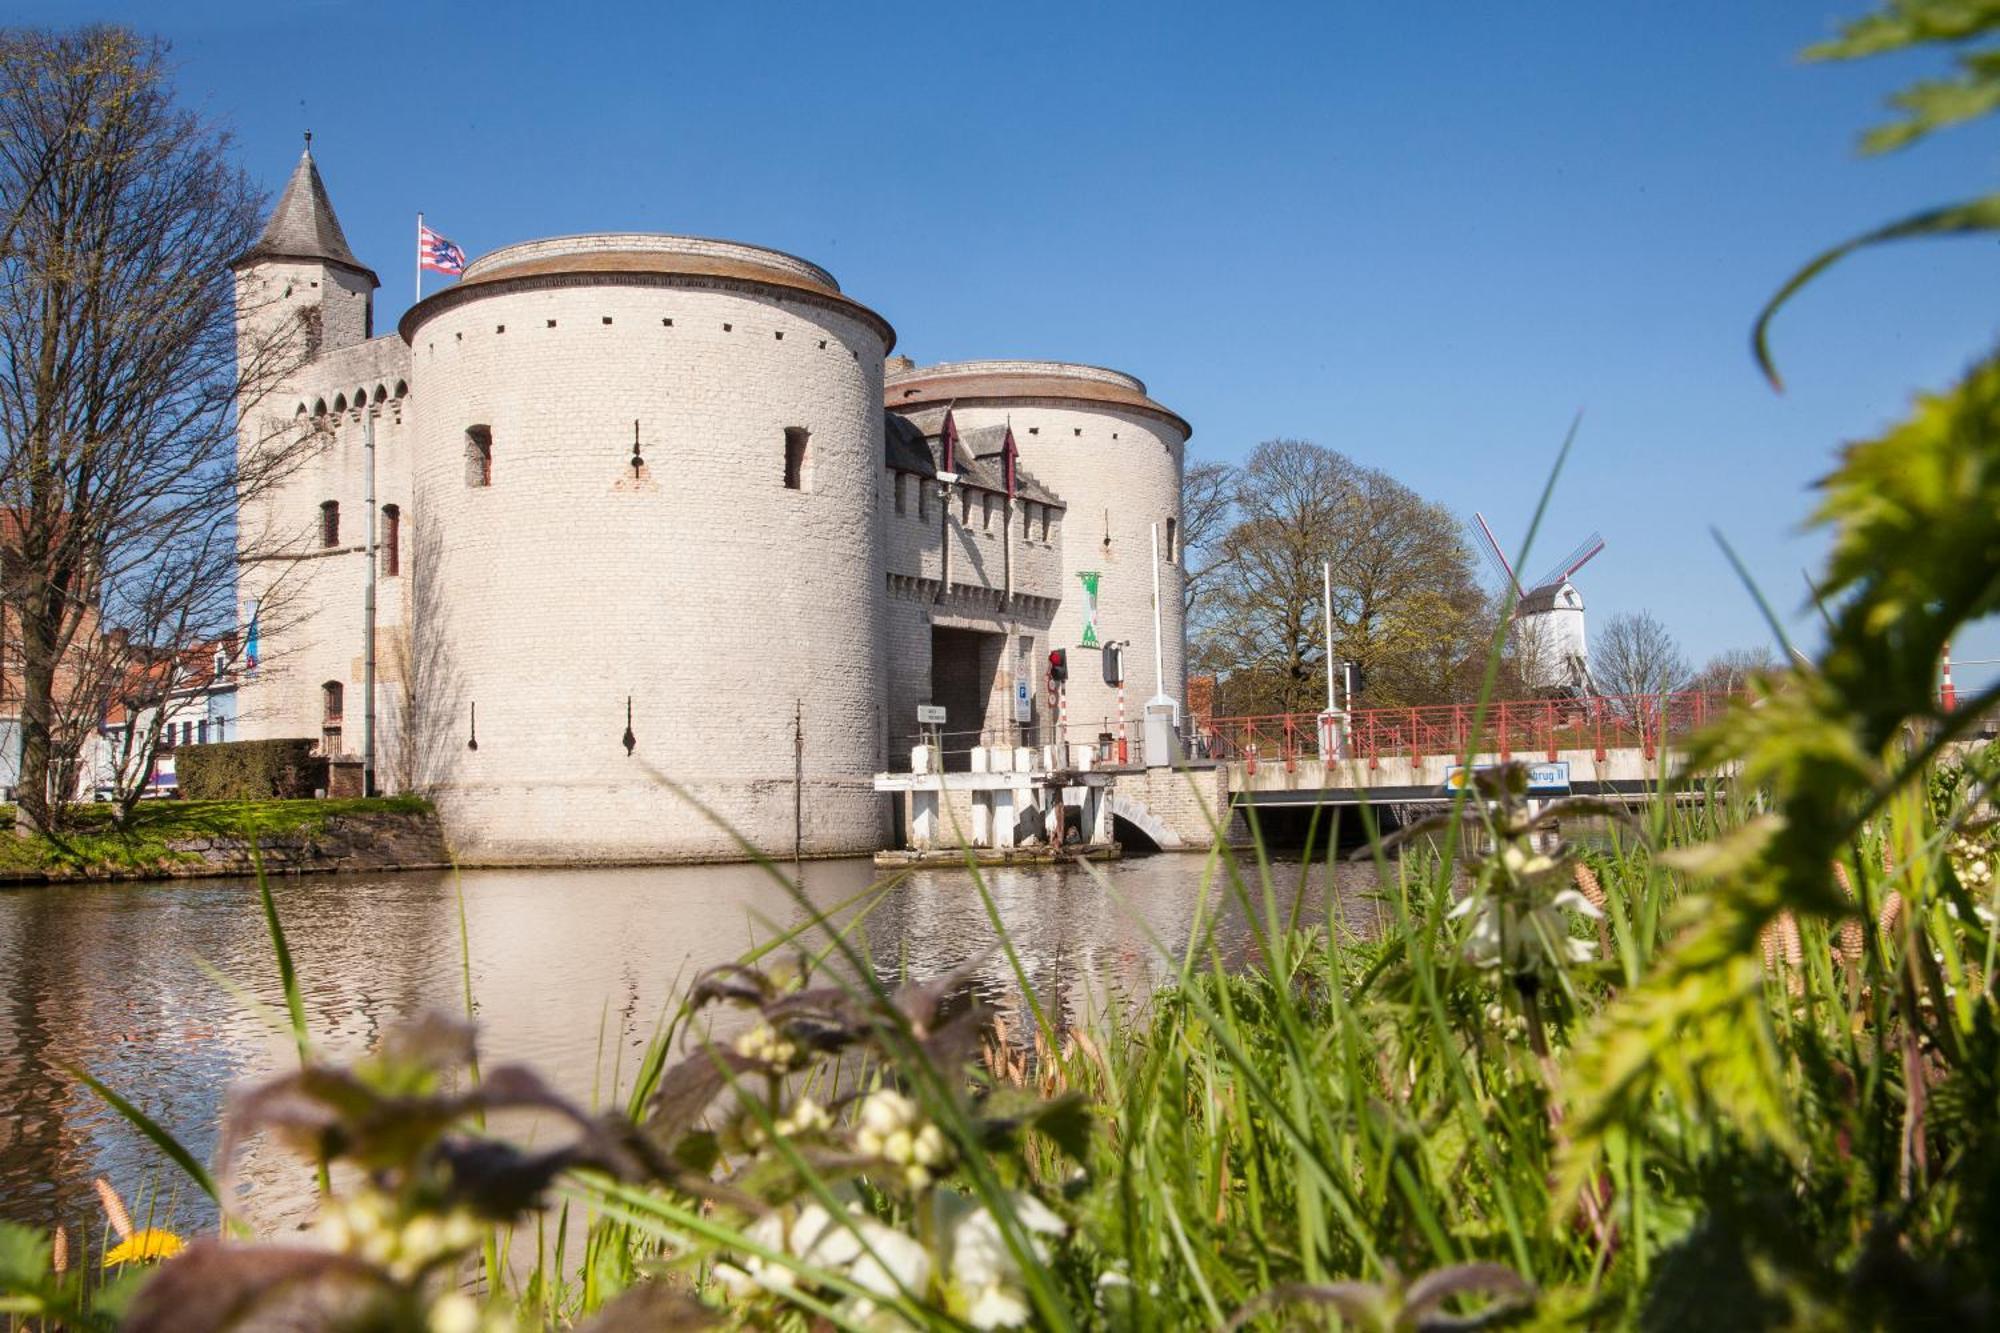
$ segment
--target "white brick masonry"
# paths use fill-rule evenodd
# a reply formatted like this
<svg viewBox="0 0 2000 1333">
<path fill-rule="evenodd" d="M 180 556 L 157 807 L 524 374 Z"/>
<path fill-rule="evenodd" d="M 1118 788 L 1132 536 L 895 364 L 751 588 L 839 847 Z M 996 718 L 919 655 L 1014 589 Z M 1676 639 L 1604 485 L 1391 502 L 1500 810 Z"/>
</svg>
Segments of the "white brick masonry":
<svg viewBox="0 0 2000 1333">
<path fill-rule="evenodd" d="M 805 733 L 804 844 L 808 852 L 865 851 L 881 844 L 884 807 L 868 785 L 882 761 L 880 653 L 885 581 L 876 527 L 883 333 L 863 319 L 754 285 L 698 278 L 597 276 L 586 281 L 526 279 L 415 314 L 408 323 L 416 385 L 416 508 L 435 537 L 416 573 L 418 656 L 432 659 L 420 728 L 441 737 L 436 795 L 459 853 L 475 861 L 729 856 L 733 833 L 772 853 L 791 850 L 794 822 L 792 717 L 801 707 Z M 491 430 L 492 484 L 468 485 L 467 428 Z M 786 430 L 809 433 L 803 489 L 785 487 Z M 698 811 L 669 786 L 680 783 L 728 829 Z M 479 749 L 466 749 L 476 704 Z M 623 746 L 629 697 L 634 750 Z M 631 467 L 636 420 L 643 465 Z"/>
<path fill-rule="evenodd" d="M 1073 737 L 1093 738 L 1116 713 L 1116 693 L 1103 684 L 1099 654 L 1080 649 L 1085 599 L 1078 573 L 1094 570 L 1100 574 L 1097 629 L 1100 640 L 1126 640 L 1127 709 L 1135 739 L 1140 706 L 1154 691 L 1151 526 L 1161 524 L 1162 659 L 1160 688 L 1184 704 L 1186 663 L 1180 553 L 1166 550 L 1168 518 L 1178 527 L 1185 435 L 1158 414 L 1113 404 L 1046 398 L 995 397 L 957 402 L 953 412 L 961 431 L 1011 420 L 1023 466 L 1068 503 L 1059 550 L 1061 606 L 1052 625 L 1052 643 L 1070 650 L 1069 711 Z M 1028 368 L 1040 381 L 1075 370 L 1078 379 L 1137 381 L 1092 367 L 1053 366 L 1048 363 L 976 363 L 982 372 L 997 365 Z M 928 434 L 941 429 L 943 407 L 930 407 L 904 413 Z M 915 380 L 946 368 L 916 370 Z"/>
<path fill-rule="evenodd" d="M 1131 717 L 1152 689 L 1149 524 L 1177 516 L 1183 434 L 1163 408 L 1025 396 L 959 405 L 962 430 L 1012 419 L 1022 466 L 1069 506 L 1020 506 L 1008 532 L 1003 497 L 960 489 L 946 520 L 935 484 L 884 467 L 884 358 L 894 334 L 812 263 L 763 249 L 695 238 L 609 235 L 532 241 L 490 253 L 404 318 L 400 334 L 370 339 L 370 284 L 343 265 L 266 256 L 239 267 L 246 347 L 275 328 L 312 336 L 317 354 L 275 394 L 243 410 L 243 438 L 296 440 L 301 462 L 283 489 L 239 512 L 242 546 L 261 556 L 243 567 L 244 606 L 263 605 L 263 663 L 242 689 L 242 736 L 321 736 L 326 685 L 342 686 L 341 750 L 358 752 L 363 718 L 364 424 L 376 427 L 377 503 L 399 516 L 398 570 L 378 582 L 378 777 L 385 789 L 432 793 L 459 858 L 469 862 L 736 858 L 740 839 L 777 856 L 791 851 L 797 791 L 806 853 L 864 852 L 885 845 L 889 807 L 869 779 L 908 744 L 916 703 L 932 700 L 934 631 L 977 631 L 989 688 L 959 695 L 953 728 L 1011 724 L 1013 680 L 1028 678 L 1041 722 L 1045 652 L 1081 636 L 1079 569 L 1101 571 L 1099 634 L 1130 639 Z M 1094 654 L 1072 653 L 1072 735 L 1091 739 L 1113 711 Z M 1145 402 L 1140 382 L 1110 371 L 1035 363 L 982 363 L 995 372 L 1062 377 Z M 1178 565 L 1163 564 L 1167 691 L 1180 697 L 1185 668 Z M 468 429 L 491 433 L 491 484 L 468 469 Z M 787 431 L 806 433 L 802 487 L 786 487 Z M 805 782 L 794 789 L 794 709 L 803 716 Z M 322 542 L 322 504 L 339 505 L 337 540 Z M 912 417 L 935 434 L 942 410 Z M 1010 545 L 1014 596 L 1004 596 Z"/>
</svg>

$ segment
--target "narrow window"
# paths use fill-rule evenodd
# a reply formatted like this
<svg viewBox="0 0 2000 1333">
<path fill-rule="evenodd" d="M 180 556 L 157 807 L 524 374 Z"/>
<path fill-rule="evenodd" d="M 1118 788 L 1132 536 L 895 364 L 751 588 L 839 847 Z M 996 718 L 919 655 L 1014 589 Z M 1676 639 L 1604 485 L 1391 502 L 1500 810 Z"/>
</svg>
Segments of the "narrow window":
<svg viewBox="0 0 2000 1333">
<path fill-rule="evenodd" d="M 921 521 L 928 521 L 928 502 L 930 490 L 921 477 L 916 482 L 918 502 L 918 516 Z"/>
<path fill-rule="evenodd" d="M 329 757 L 341 753 L 344 700 L 344 685 L 338 681 L 328 681 L 322 684 L 323 713 L 322 734 L 322 752 Z"/>
<path fill-rule="evenodd" d="M 796 490 L 806 489 L 806 476 L 808 460 L 808 432 L 802 428 L 793 427 L 784 429 L 784 484 L 786 488 Z"/>
<path fill-rule="evenodd" d="M 1165 555 L 1167 563 L 1176 565 L 1178 556 L 1177 545 L 1177 520 L 1173 517 L 1168 517 L 1165 522 Z"/>
<path fill-rule="evenodd" d="M 1032 540 L 1032 522 L 1035 505 L 1031 502 L 1022 502 L 1022 529 L 1021 534 L 1023 541 Z"/>
<path fill-rule="evenodd" d="M 492 439 L 490 427 L 483 425 L 474 425 L 467 428 L 465 438 L 466 483 L 468 487 L 489 487 L 492 483 Z"/>
<path fill-rule="evenodd" d="M 209 723 L 205 718 L 197 723 L 196 734 L 197 744 L 207 744 Z"/>
<path fill-rule="evenodd" d="M 991 533 L 993 511 L 992 498 L 990 494 L 982 493 L 981 499 L 982 519 L 982 531 Z"/>
<path fill-rule="evenodd" d="M 337 501 L 329 500 L 321 504 L 321 545 L 325 548 L 331 548 L 339 545 L 339 505 Z"/>
<path fill-rule="evenodd" d="M 1041 539 L 1045 544 L 1051 541 L 1051 527 L 1053 508 L 1049 506 L 1045 506 L 1042 513 L 1041 526 Z M 1057 530 L 1059 535 L 1059 526 Z"/>
<path fill-rule="evenodd" d="M 960 487 L 960 517 L 961 525 L 969 526 L 969 520 L 972 496 L 969 488 Z"/>
<path fill-rule="evenodd" d="M 893 477 L 894 512 L 899 515 L 904 514 L 906 510 L 906 486 L 907 474 L 896 472 Z"/>
<path fill-rule="evenodd" d="M 400 509 L 396 504 L 382 506 L 382 520 L 381 575 L 393 577 L 400 573 Z"/>
</svg>

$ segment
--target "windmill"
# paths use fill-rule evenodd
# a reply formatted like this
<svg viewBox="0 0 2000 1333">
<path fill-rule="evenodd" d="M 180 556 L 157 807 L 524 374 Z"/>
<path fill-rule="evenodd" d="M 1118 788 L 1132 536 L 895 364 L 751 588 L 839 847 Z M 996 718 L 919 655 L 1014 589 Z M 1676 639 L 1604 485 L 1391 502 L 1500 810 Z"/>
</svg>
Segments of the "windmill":
<svg viewBox="0 0 2000 1333">
<path fill-rule="evenodd" d="M 1515 594 L 1512 623 L 1515 647 L 1523 668 L 1524 683 L 1541 693 L 1578 696 L 1595 692 L 1589 670 L 1584 601 L 1571 579 L 1606 547 L 1601 535 L 1594 532 L 1533 585 L 1524 588 L 1481 514 L 1474 513 L 1485 555 Z"/>
</svg>

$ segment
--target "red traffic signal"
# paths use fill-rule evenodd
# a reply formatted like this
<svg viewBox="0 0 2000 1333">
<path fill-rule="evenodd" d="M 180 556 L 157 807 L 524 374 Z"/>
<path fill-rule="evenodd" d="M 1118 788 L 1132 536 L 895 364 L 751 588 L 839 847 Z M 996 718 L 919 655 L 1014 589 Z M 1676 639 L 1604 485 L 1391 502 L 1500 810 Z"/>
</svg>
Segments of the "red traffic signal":
<svg viewBox="0 0 2000 1333">
<path fill-rule="evenodd" d="M 1058 683 L 1066 683 L 1068 673 L 1066 649 L 1058 648 L 1050 651 L 1048 658 L 1048 679 Z"/>
</svg>

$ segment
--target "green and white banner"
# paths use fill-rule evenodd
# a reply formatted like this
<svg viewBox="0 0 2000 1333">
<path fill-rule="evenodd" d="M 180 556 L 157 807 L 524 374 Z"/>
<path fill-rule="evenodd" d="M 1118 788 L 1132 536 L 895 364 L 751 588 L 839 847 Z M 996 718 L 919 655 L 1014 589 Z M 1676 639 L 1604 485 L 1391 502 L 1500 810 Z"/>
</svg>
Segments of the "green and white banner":
<svg viewBox="0 0 2000 1333">
<path fill-rule="evenodd" d="M 1078 575 L 1083 585 L 1085 595 L 1083 628 L 1080 645 L 1084 647 L 1096 647 L 1101 645 L 1097 630 L 1099 571 L 1080 571 Z"/>
</svg>

